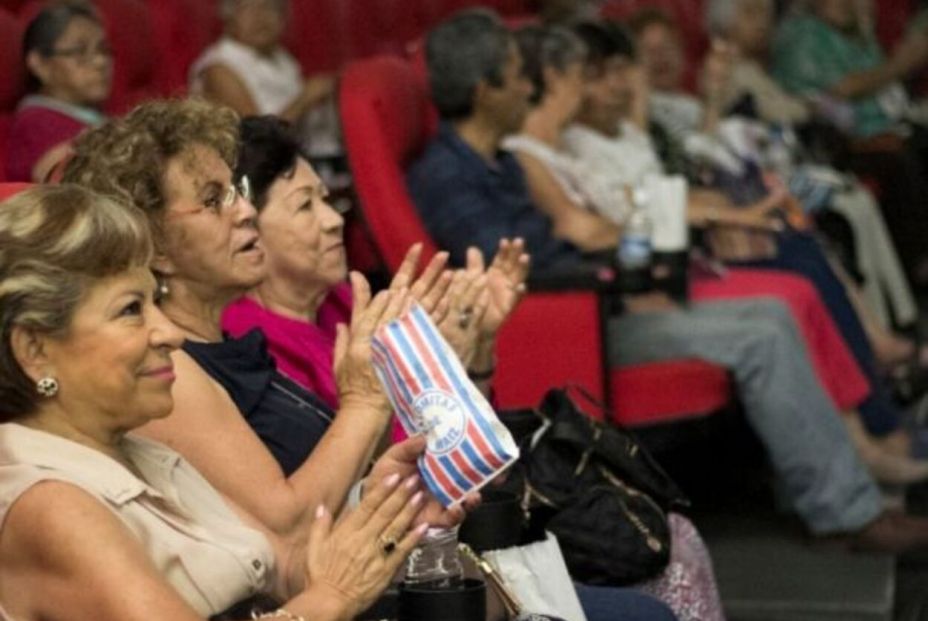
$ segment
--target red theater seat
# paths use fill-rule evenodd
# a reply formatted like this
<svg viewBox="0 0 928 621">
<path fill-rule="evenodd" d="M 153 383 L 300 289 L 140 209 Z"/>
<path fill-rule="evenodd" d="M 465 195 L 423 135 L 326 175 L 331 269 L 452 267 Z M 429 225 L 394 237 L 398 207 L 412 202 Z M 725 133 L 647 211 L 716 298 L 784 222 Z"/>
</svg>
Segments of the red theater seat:
<svg viewBox="0 0 928 621">
<path fill-rule="evenodd" d="M 284 38 L 287 47 L 299 61 L 305 73 L 336 72 L 349 57 L 351 51 L 349 46 L 350 36 L 347 30 L 347 13 L 345 3 L 340 0 L 302 0 L 289 3 L 290 14 L 288 28 Z"/>
<path fill-rule="evenodd" d="M 535 405 L 549 387 L 573 383 L 583 386 L 597 398 L 604 399 L 613 391 L 612 404 L 621 404 L 615 417 L 628 425 L 650 424 L 715 410 L 727 403 L 730 397 L 726 371 L 699 361 L 657 363 L 624 368 L 607 373 L 601 339 L 599 297 L 589 291 L 531 292 L 500 334 L 498 346 L 499 366 L 494 385 L 499 404 L 504 407 Z M 395 271 L 410 244 L 424 242 L 426 260 L 437 250 L 420 221 L 405 186 L 404 169 L 421 150 L 435 130 L 435 113 L 427 97 L 424 81 L 410 62 L 394 57 L 377 57 L 349 64 L 340 83 L 340 107 L 344 136 L 360 205 L 375 242 L 389 269 Z"/>
<path fill-rule="evenodd" d="M 0 202 L 32 186 L 34 184 L 18 182 L 0 182 Z"/>
<path fill-rule="evenodd" d="M 162 96 L 183 95 L 187 90 L 189 69 L 205 48 L 221 36 L 222 26 L 216 2 L 209 0 L 147 0 L 146 4 L 151 15 L 159 61 L 156 66 L 155 77 L 155 87 Z"/>
<path fill-rule="evenodd" d="M 25 90 L 25 78 L 21 56 L 21 46 L 22 28 L 20 23 L 16 17 L 10 13 L 0 9 L 0 75 L 4 76 L 0 82 L 0 181 L 5 180 L 6 166 L 7 138 L 14 111 Z"/>
</svg>

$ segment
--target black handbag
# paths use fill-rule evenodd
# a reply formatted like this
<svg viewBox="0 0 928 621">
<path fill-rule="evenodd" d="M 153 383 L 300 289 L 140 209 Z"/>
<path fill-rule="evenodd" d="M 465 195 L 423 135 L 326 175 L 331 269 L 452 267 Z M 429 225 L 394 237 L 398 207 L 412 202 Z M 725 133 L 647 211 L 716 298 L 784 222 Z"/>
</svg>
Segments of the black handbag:
<svg viewBox="0 0 928 621">
<path fill-rule="evenodd" d="M 535 529 L 548 529 L 558 538 L 569 570 L 574 579 L 588 584 L 621 586 L 641 581 L 660 573 L 669 561 L 671 545 L 667 511 L 686 507 L 689 503 L 680 489 L 629 432 L 615 425 L 599 422 L 584 414 L 565 389 L 552 389 L 535 412 L 537 429 L 522 439 L 522 457 L 507 485 L 522 495 L 522 505 Z"/>
</svg>

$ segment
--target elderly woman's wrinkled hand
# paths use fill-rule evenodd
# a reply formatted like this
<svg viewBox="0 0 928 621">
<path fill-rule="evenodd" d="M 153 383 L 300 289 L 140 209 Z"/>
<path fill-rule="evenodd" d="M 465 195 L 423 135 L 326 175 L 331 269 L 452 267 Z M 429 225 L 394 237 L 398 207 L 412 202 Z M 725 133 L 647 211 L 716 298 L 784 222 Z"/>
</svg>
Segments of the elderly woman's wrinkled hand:
<svg viewBox="0 0 928 621">
<path fill-rule="evenodd" d="M 365 405 L 389 413 L 390 405 L 372 365 L 371 339 L 378 328 L 398 317 L 410 307 L 411 299 L 407 289 L 382 291 L 372 298 L 369 284 L 361 274 L 353 271 L 350 276 L 354 302 L 350 327 L 338 325 L 334 354 L 334 368 L 339 397 L 342 406 L 353 404 Z"/>
<path fill-rule="evenodd" d="M 494 338 L 500 328 L 516 307 L 526 291 L 526 282 L 530 267 L 530 257 L 525 251 L 524 241 L 519 237 L 513 240 L 505 239 L 500 240 L 499 249 L 492 263 L 486 271 L 488 282 L 489 304 L 480 327 L 483 338 Z M 473 260 L 482 270 L 483 258 L 479 250 L 474 249 L 473 256 L 468 252 L 468 261 Z"/>
<path fill-rule="evenodd" d="M 396 291 L 403 288 L 408 288 L 411 296 L 432 318 L 438 324 L 448 312 L 448 303 L 446 295 L 451 284 L 453 272 L 446 269 L 449 254 L 443 251 L 435 254 L 418 278 L 414 280 L 415 273 L 422 253 L 422 243 L 415 243 L 407 252 L 400 266 L 390 284 L 390 289 Z"/>
<path fill-rule="evenodd" d="M 404 478 L 418 473 L 417 459 L 426 449 L 426 438 L 420 435 L 411 437 L 390 447 L 375 463 L 365 481 L 364 496 L 368 488 L 375 488 L 388 477 L 397 473 Z M 461 504 L 446 509 L 429 493 L 415 520 L 415 524 L 427 524 L 434 527 L 452 527 L 462 522 L 467 512 L 480 503 L 480 493 L 472 493 Z"/>
<path fill-rule="evenodd" d="M 466 367 L 470 364 L 476 352 L 481 333 L 481 326 L 489 305 L 488 277 L 484 272 L 481 265 L 455 271 L 446 298 L 449 310 L 437 324 L 443 336 Z"/>
<path fill-rule="evenodd" d="M 428 528 L 424 523 L 412 530 L 410 526 L 423 507 L 427 495 L 420 488 L 419 478 L 415 475 L 404 478 L 397 472 L 382 479 L 368 489 L 359 507 L 346 515 L 333 525 L 330 513 L 320 505 L 315 519 L 310 527 L 307 548 L 307 590 L 323 592 L 342 601 L 343 608 L 351 617 L 369 607 L 384 590 L 402 563 Z"/>
</svg>

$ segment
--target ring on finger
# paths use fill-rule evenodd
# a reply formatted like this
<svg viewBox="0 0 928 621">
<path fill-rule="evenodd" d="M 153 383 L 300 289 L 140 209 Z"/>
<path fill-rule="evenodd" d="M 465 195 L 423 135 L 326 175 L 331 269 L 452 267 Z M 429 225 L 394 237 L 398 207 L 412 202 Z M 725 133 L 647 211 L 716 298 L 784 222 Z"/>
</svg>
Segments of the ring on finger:
<svg viewBox="0 0 928 621">
<path fill-rule="evenodd" d="M 473 314 L 473 310 L 471 307 L 467 307 L 459 310 L 458 324 L 461 329 L 466 329 L 469 324 Z"/>
<path fill-rule="evenodd" d="M 397 545 L 397 541 L 395 537 L 382 535 L 378 538 L 383 554 L 388 556 L 395 550 Z"/>
</svg>

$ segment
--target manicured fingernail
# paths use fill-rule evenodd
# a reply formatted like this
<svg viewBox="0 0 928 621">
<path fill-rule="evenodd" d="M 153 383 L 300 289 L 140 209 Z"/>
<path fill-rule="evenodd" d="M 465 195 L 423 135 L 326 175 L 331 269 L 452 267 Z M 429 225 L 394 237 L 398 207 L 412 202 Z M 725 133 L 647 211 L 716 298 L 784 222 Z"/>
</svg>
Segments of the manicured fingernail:
<svg viewBox="0 0 928 621">
<path fill-rule="evenodd" d="M 384 482 L 385 487 L 390 488 L 394 487 L 398 483 L 400 479 L 400 475 L 398 473 L 394 473 L 385 479 Z"/>
<path fill-rule="evenodd" d="M 315 514 L 316 519 L 320 519 L 324 517 L 326 513 L 326 509 L 324 505 L 320 503 L 317 507 Z"/>
<path fill-rule="evenodd" d="M 423 535 L 427 531 L 429 527 L 429 523 L 424 523 L 415 528 L 415 533 L 418 535 Z"/>
<path fill-rule="evenodd" d="M 412 489 L 418 484 L 419 480 L 418 475 L 413 475 L 406 480 L 405 487 L 408 489 Z"/>
<path fill-rule="evenodd" d="M 422 502 L 424 495 L 423 491 L 419 491 L 411 498 L 410 503 L 411 506 L 418 506 Z"/>
</svg>

